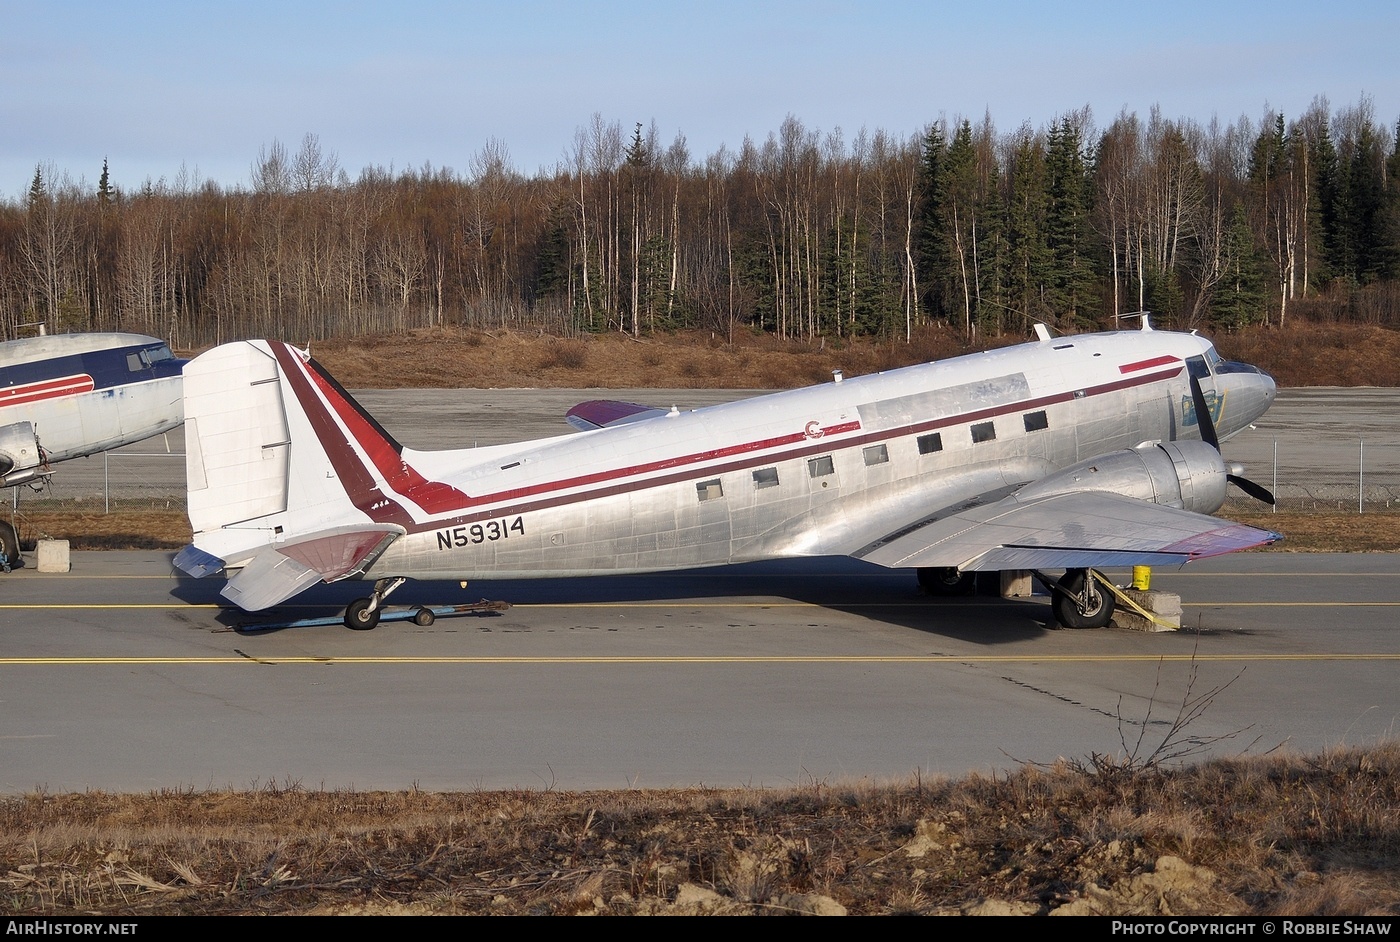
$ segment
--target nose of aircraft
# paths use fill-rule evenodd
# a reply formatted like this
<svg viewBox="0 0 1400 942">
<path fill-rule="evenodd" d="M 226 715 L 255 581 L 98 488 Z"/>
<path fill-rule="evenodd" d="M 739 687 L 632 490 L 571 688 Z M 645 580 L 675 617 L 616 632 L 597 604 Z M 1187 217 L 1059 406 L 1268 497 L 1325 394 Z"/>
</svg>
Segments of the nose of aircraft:
<svg viewBox="0 0 1400 942">
<path fill-rule="evenodd" d="M 1222 424 L 1232 426 L 1227 434 L 1231 434 L 1245 427 L 1265 413 L 1275 400 L 1277 393 L 1276 383 L 1270 375 L 1253 365 L 1235 361 L 1225 361 L 1217 365 L 1218 381 L 1225 396 L 1225 411 L 1228 417 Z"/>
</svg>

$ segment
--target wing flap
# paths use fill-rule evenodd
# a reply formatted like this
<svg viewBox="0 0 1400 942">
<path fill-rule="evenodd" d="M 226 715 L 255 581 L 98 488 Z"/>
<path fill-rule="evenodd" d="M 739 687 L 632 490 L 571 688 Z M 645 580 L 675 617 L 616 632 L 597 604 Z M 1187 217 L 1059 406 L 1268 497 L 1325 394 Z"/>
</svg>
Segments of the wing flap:
<svg viewBox="0 0 1400 942">
<path fill-rule="evenodd" d="M 857 551 L 854 556 L 888 567 L 955 567 L 967 570 L 994 570 L 1178 563 L 1272 543 L 1282 538 L 1277 533 L 1183 510 L 1106 492 L 1071 492 L 1022 503 L 1014 496 L 941 519 L 925 520 Z"/>
</svg>

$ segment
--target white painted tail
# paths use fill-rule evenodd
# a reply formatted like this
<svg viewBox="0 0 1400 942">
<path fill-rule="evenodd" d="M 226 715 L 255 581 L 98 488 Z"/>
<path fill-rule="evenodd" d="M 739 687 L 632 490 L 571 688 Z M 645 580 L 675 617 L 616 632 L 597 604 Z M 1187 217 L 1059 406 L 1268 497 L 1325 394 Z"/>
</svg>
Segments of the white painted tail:
<svg viewBox="0 0 1400 942">
<path fill-rule="evenodd" d="M 243 567 L 222 593 L 248 611 L 274 605 L 318 581 L 334 581 L 359 575 L 404 529 L 411 518 L 393 494 L 385 473 L 401 472 L 400 447 L 307 355 L 286 344 L 272 341 L 247 341 L 220 346 L 189 362 L 184 369 L 188 508 L 195 543 L 176 557 L 178 567 L 202 576 L 226 568 Z"/>
</svg>

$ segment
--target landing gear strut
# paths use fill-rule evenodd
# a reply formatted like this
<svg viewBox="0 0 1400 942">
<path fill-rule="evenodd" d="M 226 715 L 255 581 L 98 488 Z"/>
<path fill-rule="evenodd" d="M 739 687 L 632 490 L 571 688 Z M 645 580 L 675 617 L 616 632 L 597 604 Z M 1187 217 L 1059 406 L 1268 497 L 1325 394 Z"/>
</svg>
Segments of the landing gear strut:
<svg viewBox="0 0 1400 942">
<path fill-rule="evenodd" d="M 354 600 L 347 608 L 344 620 L 346 627 L 355 630 L 370 630 L 376 627 L 380 619 L 380 612 L 383 601 L 407 580 L 403 577 L 396 577 L 376 581 L 371 597 Z"/>
<path fill-rule="evenodd" d="M 1106 626 L 1112 618 L 1115 606 L 1113 595 L 1101 586 L 1090 569 L 1069 569 L 1055 586 L 1052 598 L 1052 610 L 1058 622 L 1065 627 L 1074 629 L 1101 628 Z"/>
</svg>

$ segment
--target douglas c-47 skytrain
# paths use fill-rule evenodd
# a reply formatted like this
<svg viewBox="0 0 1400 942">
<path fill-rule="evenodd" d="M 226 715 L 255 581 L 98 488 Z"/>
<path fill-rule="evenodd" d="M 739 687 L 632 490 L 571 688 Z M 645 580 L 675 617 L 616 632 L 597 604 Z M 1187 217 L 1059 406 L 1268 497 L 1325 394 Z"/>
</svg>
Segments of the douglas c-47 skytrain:
<svg viewBox="0 0 1400 942">
<path fill-rule="evenodd" d="M 123 333 L 82 333 L 41 336 L 0 343 L 0 488 L 42 480 L 52 473 L 52 465 L 67 460 L 92 455 L 176 428 L 182 422 L 181 369 L 184 361 L 175 359 L 167 343 L 154 337 Z M 0 520 L 0 549 L 12 563 L 18 554 L 18 538 L 10 522 Z"/>
<path fill-rule="evenodd" d="M 1200 335 L 1152 331 L 1145 321 L 1141 330 L 1059 337 L 1037 324 L 1036 340 L 1022 345 L 689 411 L 598 400 L 577 405 L 566 417 L 580 432 L 535 441 L 453 451 L 416 451 L 399 445 L 308 355 L 285 343 L 262 340 L 222 345 L 189 362 L 184 371 L 188 504 L 194 539 L 175 563 L 193 576 L 236 570 L 222 594 L 247 611 L 272 607 L 318 582 L 373 580 L 374 592 L 350 605 L 344 619 L 352 629 L 374 628 L 385 597 L 408 579 L 524 578 L 670 570 L 778 558 L 845 555 L 887 567 L 915 569 L 928 590 L 957 589 L 975 572 L 1031 569 L 1052 585 L 1055 616 L 1069 627 L 1103 626 L 1112 614 L 1113 596 L 1097 587 L 1093 567 L 1178 563 L 1273 542 L 1278 534 L 1208 516 L 1222 506 L 1229 481 L 1268 503 L 1273 497 L 1223 461 L 1218 444 L 1266 412 L 1276 395 L 1273 379 L 1252 366 L 1225 361 Z M 1056 582 L 1040 571 L 1065 570 Z"/>
</svg>

